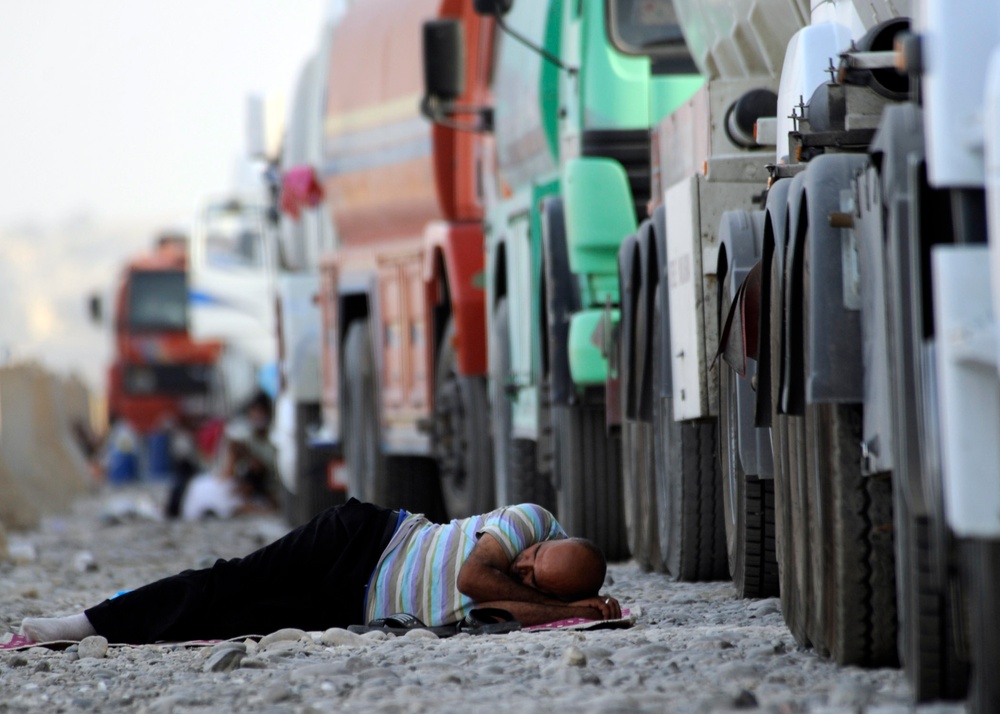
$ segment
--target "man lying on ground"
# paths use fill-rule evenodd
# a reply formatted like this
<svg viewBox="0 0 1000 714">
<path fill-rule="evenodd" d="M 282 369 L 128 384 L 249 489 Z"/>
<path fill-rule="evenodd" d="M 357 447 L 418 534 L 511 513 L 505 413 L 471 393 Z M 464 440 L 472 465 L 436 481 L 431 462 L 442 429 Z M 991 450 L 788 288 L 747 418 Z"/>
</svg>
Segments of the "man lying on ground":
<svg viewBox="0 0 1000 714">
<path fill-rule="evenodd" d="M 114 643 L 140 644 L 167 641 L 224 639 L 291 628 L 313 631 L 359 624 L 398 613 L 410 613 L 430 627 L 459 622 L 474 608 L 493 607 L 509 610 L 523 626 L 570 618 L 613 619 L 621 616 L 620 604 L 610 596 L 597 596 L 606 575 L 605 557 L 590 540 L 568 538 L 551 513 L 536 504 L 522 504 L 443 524 L 433 524 L 422 515 L 392 510 L 351 499 L 316 516 L 313 520 L 243 558 L 219 560 L 210 568 L 183 571 L 103 602 L 76 615 L 54 618 L 25 618 L 21 632 L 36 642 L 82 639 L 98 633 Z"/>
</svg>

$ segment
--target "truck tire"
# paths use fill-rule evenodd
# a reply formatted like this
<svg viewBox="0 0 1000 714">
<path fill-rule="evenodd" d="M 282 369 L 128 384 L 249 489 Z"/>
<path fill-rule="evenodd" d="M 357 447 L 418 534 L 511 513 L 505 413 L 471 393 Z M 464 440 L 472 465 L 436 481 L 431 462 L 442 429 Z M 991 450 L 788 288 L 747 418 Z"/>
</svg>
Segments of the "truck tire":
<svg viewBox="0 0 1000 714">
<path fill-rule="evenodd" d="M 344 346 L 344 396 L 343 400 L 344 452 L 349 475 L 348 495 L 361 501 L 385 505 L 389 499 L 389 476 L 386 460 L 381 451 L 376 385 L 375 362 L 368 319 L 356 319 L 348 325 Z"/>
<path fill-rule="evenodd" d="M 555 495 L 548 475 L 539 473 L 536 454 L 536 443 L 530 440 L 514 438 L 512 434 L 512 405 L 506 389 L 510 371 L 510 345 L 508 303 L 504 297 L 499 299 L 494 315 L 490 342 L 491 404 L 493 409 L 495 482 L 496 503 L 497 507 L 521 503 L 535 503 L 552 511 L 556 510 Z"/>
<path fill-rule="evenodd" d="M 434 450 L 445 508 L 450 518 L 460 518 L 486 512 L 494 508 L 493 452 L 486 380 L 478 376 L 466 376 L 458 374 L 454 344 L 455 327 L 454 319 L 450 318 L 445 329 L 438 356 L 435 378 L 434 420 L 433 424 Z"/>
<path fill-rule="evenodd" d="M 653 329 L 653 421 L 655 490 L 660 554 L 667 572 L 679 581 L 700 581 L 724 579 L 728 577 L 728 569 L 721 495 L 717 493 L 720 482 L 715 445 L 716 425 L 711 421 L 677 422 L 673 419 L 673 396 L 661 397 L 663 361 L 668 360 L 660 329 Z M 660 326 L 663 307 L 659 286 L 654 297 L 654 325 Z"/>
<path fill-rule="evenodd" d="M 330 490 L 327 486 L 327 465 L 332 455 L 327 450 L 309 448 L 307 426 L 319 420 L 320 405 L 297 403 L 295 407 L 295 451 L 293 459 L 293 466 L 296 489 L 294 493 L 287 489 L 282 482 L 282 509 L 286 522 L 293 527 L 303 524 L 322 511 L 344 502 L 346 496 L 343 492 Z"/>
<path fill-rule="evenodd" d="M 655 475 L 655 460 L 652 424 L 644 421 L 638 416 L 629 418 L 626 413 L 622 421 L 622 489 L 627 492 L 627 513 L 624 517 L 627 546 L 633 558 L 643 570 L 665 570 L 660 550 Z M 635 309 L 635 323 L 637 331 L 634 344 L 627 338 L 620 340 L 619 370 L 631 372 L 632 378 L 622 373 L 620 403 L 625 406 L 633 399 L 640 400 L 642 366 L 641 361 L 644 350 L 643 340 L 650 338 L 642 333 L 651 324 L 644 316 L 645 297 L 640 290 Z M 627 390 L 630 383 L 636 393 L 629 395 Z"/>
<path fill-rule="evenodd" d="M 921 702 L 962 699 L 966 695 L 968 683 L 968 666 L 959 657 L 953 618 L 955 607 L 952 590 L 946 587 L 943 593 L 936 585 L 933 571 L 931 527 L 927 518 L 914 515 L 902 488 L 895 486 L 893 490 L 894 519 L 899 635 L 898 652 L 915 700 Z"/>
<path fill-rule="evenodd" d="M 813 533 L 826 533 L 812 539 L 813 556 L 822 570 L 814 570 L 817 604 L 823 608 L 819 626 L 824 629 L 822 637 L 832 659 L 841 665 L 892 666 L 897 665 L 894 561 L 891 534 L 892 525 L 891 490 L 887 477 L 862 475 L 860 471 L 862 422 L 861 405 L 822 404 L 807 406 L 807 431 L 810 435 L 810 471 L 814 485 L 825 482 L 828 486 L 816 501 L 820 519 L 813 522 Z"/>
<path fill-rule="evenodd" d="M 995 711 L 1000 699 L 1000 679 L 996 676 L 1000 669 L 1000 638 L 996 637 L 1000 629 L 1000 543 L 996 540 L 973 539 L 965 545 L 964 561 L 970 598 L 970 642 L 972 669 L 972 677 L 969 689 L 969 700 L 970 714 L 985 714 Z"/>
<path fill-rule="evenodd" d="M 344 346 L 344 449 L 349 475 L 348 496 L 389 508 L 403 508 L 411 512 L 424 513 L 431 521 L 440 522 L 444 517 L 444 508 L 435 460 L 427 457 L 415 456 L 383 455 L 381 447 L 381 428 L 379 423 L 374 354 L 368 320 L 360 319 L 350 322 Z"/>
<path fill-rule="evenodd" d="M 729 573 L 740 597 L 752 598 L 769 597 L 778 594 L 778 578 L 774 534 L 775 519 L 773 481 L 760 479 L 745 472 L 739 452 L 739 417 L 737 407 L 737 374 L 721 359 L 716 359 L 719 372 L 719 457 Z M 730 294 L 732 275 L 730 270 L 723 281 L 722 295 L 719 304 L 719 335 L 731 305 Z"/>
<path fill-rule="evenodd" d="M 896 664 L 896 628 L 894 564 L 891 540 L 884 535 L 891 530 L 891 490 L 883 480 L 861 475 L 861 443 L 863 439 L 862 405 L 821 403 L 805 405 L 806 494 L 810 524 L 808 531 L 810 605 L 808 634 L 814 648 L 842 665 L 889 666 Z M 810 271 L 807 263 L 803 270 L 805 374 L 809 374 L 809 321 Z M 805 241 L 830 239 L 809 226 Z"/>
<path fill-rule="evenodd" d="M 560 523 L 570 536 L 586 538 L 596 543 L 609 561 L 620 561 L 629 557 L 623 519 L 622 486 L 620 479 L 622 445 L 619 438 L 607 436 L 604 405 L 552 405 L 555 452 L 554 467 L 560 475 L 557 497 L 557 512 Z"/>
<path fill-rule="evenodd" d="M 793 482 L 798 476 L 798 467 L 791 440 L 802 420 L 780 412 L 781 399 L 784 310 L 784 300 L 779 276 L 783 275 L 784 266 L 779 260 L 780 254 L 776 249 L 772 255 L 770 288 L 770 351 L 772 422 L 772 445 L 774 472 L 774 489 L 776 516 L 776 555 L 779 573 L 779 585 L 782 614 L 788 627 L 799 646 L 809 646 L 807 630 L 807 595 L 802 581 L 805 549 L 801 540 L 805 513 L 799 510 L 797 487 L 793 489 Z"/>
</svg>

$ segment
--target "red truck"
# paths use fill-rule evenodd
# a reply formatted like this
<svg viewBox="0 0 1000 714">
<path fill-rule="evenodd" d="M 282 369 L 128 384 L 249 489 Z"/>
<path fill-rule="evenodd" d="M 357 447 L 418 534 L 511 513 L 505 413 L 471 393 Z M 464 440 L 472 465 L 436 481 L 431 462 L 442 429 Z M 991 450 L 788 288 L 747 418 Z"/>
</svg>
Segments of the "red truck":
<svg viewBox="0 0 1000 714">
<path fill-rule="evenodd" d="M 362 499 L 452 517 L 487 511 L 494 503 L 493 455 L 488 402 L 483 270 L 484 258 L 480 172 L 482 134 L 434 124 L 420 114 L 424 82 L 420 59 L 423 22 L 437 18 L 460 18 L 469 49 L 462 103 L 484 104 L 493 22 L 475 15 L 469 0 L 371 0 L 353 5 L 332 32 L 326 101 L 323 160 L 317 174 L 336 233 L 335 247 L 320 257 L 324 430 L 341 448 L 348 468 L 349 494 Z"/>
<path fill-rule="evenodd" d="M 122 270 L 114 298 L 113 317 L 114 353 L 108 380 L 108 410 L 112 418 L 124 419 L 142 436 L 163 426 L 167 418 L 182 419 L 195 424 L 210 415 L 214 369 L 223 346 L 217 342 L 196 342 L 188 332 L 187 241 L 183 235 L 163 234 L 157 238 L 152 250 L 129 260 Z"/>
</svg>

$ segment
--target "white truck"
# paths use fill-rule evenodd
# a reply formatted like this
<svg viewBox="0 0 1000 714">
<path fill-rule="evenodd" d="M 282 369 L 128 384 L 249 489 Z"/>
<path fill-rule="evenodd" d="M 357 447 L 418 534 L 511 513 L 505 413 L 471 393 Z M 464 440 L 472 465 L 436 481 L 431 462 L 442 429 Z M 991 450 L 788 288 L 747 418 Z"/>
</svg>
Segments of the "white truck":
<svg viewBox="0 0 1000 714">
<path fill-rule="evenodd" d="M 660 550 L 646 548 L 647 563 L 685 579 L 698 576 L 690 561 L 706 556 L 696 520 L 705 515 L 701 486 L 718 473 L 703 457 L 703 442 L 716 430 L 729 570 L 744 596 L 768 594 L 777 576 L 784 616 L 796 639 L 843 663 L 877 666 L 903 662 L 917 700 L 968 697 L 973 712 L 995 711 L 1000 698 L 1000 622 L 1000 399 L 995 318 L 998 270 L 998 113 L 1000 5 L 992 0 L 733 0 L 713 3 L 661 0 L 652 18 L 675 15 L 707 83 L 703 94 L 665 120 L 654 133 L 654 207 L 660 209 L 623 249 L 619 263 L 647 259 L 652 265 L 627 273 L 645 320 L 626 327 L 644 338 L 623 340 L 621 363 L 651 398 L 651 408 L 631 415 L 652 430 L 656 477 L 639 486 L 659 508 L 657 518 L 633 518 L 634 542 L 656 542 Z M 749 78 L 777 92 L 771 113 L 741 102 L 726 90 Z"/>
<path fill-rule="evenodd" d="M 258 160 L 259 183 L 250 194 L 230 196 L 208 201 L 199 213 L 192 243 L 192 318 L 197 332 L 226 340 L 230 362 L 248 374 L 251 388 L 263 382 L 275 400 L 271 440 L 275 443 L 285 519 L 295 525 L 344 498 L 344 485 L 338 482 L 336 451 L 321 430 L 321 320 L 319 304 L 319 255 L 335 244 L 335 233 L 326 210 L 313 210 L 320 199 L 316 172 L 322 160 L 323 119 L 331 27 L 323 27 L 318 47 L 301 69 L 286 121 L 280 157 L 269 164 Z"/>
</svg>

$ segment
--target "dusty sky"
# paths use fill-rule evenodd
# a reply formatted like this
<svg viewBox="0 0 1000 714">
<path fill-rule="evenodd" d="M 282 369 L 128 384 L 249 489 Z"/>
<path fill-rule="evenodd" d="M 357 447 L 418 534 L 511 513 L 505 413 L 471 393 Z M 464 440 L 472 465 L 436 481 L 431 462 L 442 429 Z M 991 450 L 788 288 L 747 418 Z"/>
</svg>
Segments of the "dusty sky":
<svg viewBox="0 0 1000 714">
<path fill-rule="evenodd" d="M 248 94 L 291 96 L 299 69 L 318 43 L 322 20 L 341 0 L 5 0 L 0 11 L 0 137 L 3 159 L 0 169 L 0 364 L 9 359 L 38 359 L 62 373 L 77 372 L 100 390 L 110 345 L 110 328 L 88 324 L 84 305 L 90 292 L 110 294 L 117 268 L 123 259 L 148 244 L 157 228 L 187 222 L 202 198 L 231 189 L 245 144 L 244 123 Z"/>
<path fill-rule="evenodd" d="M 0 178 L 0 225 L 50 219 L 83 212 L 109 218 L 145 217 L 187 212 L 199 196 L 228 188 L 244 141 L 245 100 L 249 93 L 290 94 L 300 65 L 316 44 L 327 0 L 32 0 L 28 2 L 5 2 L 0 14 L 0 124 L 4 158 Z"/>
</svg>

